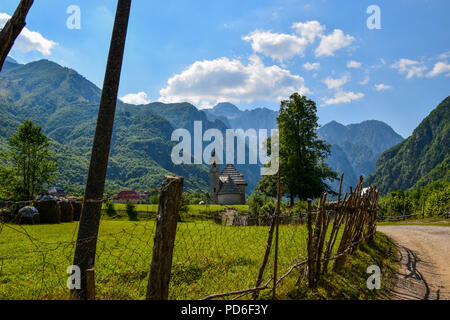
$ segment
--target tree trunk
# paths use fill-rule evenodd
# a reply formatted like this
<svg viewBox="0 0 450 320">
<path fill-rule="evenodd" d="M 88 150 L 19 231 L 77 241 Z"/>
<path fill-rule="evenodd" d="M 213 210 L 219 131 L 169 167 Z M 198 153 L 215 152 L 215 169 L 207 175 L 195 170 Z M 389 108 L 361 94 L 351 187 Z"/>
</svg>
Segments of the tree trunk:
<svg viewBox="0 0 450 320">
<path fill-rule="evenodd" d="M 33 4 L 34 0 L 21 0 L 13 15 L 10 20 L 6 23 L 4 27 L 0 33 L 0 71 L 1 71 L 5 60 L 9 53 L 16 39 L 19 35 L 26 24 L 25 20 L 29 10 Z"/>
<path fill-rule="evenodd" d="M 74 265 L 80 266 L 81 274 L 81 289 L 77 291 L 79 299 L 86 299 L 86 270 L 94 267 L 95 263 L 95 259 L 97 238 L 100 220 L 100 215 L 108 162 L 118 92 L 127 30 L 131 4 L 131 0 L 118 0 L 117 8 L 103 87 L 93 145 L 90 164 L 85 193 L 83 208 L 80 222 L 76 249 L 74 259 Z"/>
</svg>

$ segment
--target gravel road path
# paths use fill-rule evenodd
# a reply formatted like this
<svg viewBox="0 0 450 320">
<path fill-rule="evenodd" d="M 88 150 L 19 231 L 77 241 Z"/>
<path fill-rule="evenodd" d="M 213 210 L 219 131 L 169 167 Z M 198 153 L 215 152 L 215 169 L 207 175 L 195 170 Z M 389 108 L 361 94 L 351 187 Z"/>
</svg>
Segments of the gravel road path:
<svg viewBox="0 0 450 320">
<path fill-rule="evenodd" d="M 397 283 L 392 293 L 391 298 L 397 300 L 450 300 L 450 227 L 428 226 L 378 226 L 377 230 L 384 233 L 396 242 L 400 255 L 400 268 Z"/>
</svg>

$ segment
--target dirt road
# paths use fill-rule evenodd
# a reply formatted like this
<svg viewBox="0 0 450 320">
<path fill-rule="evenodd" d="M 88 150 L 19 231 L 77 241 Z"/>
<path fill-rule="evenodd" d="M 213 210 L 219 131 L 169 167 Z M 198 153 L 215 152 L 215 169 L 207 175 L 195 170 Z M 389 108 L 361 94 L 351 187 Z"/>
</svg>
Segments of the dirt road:
<svg viewBox="0 0 450 320">
<path fill-rule="evenodd" d="M 380 226 L 376 229 L 384 233 L 394 240 L 398 247 L 400 254 L 400 268 L 397 283 L 392 293 L 391 299 L 426 300 L 450 300 L 450 227 L 428 226 Z"/>
</svg>

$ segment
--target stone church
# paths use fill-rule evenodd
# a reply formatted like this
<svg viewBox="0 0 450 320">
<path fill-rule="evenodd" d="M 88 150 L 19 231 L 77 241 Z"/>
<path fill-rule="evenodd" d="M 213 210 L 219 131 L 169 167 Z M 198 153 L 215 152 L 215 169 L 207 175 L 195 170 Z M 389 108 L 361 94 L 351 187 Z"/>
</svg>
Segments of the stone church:
<svg viewBox="0 0 450 320">
<path fill-rule="evenodd" d="M 210 161 L 210 195 L 212 204 L 231 205 L 238 205 L 245 204 L 245 190 L 248 184 L 244 178 L 244 175 L 238 172 L 236 168 L 231 164 L 227 164 L 224 168 L 222 172 L 220 172 L 220 166 L 217 158 L 213 156 Z"/>
</svg>

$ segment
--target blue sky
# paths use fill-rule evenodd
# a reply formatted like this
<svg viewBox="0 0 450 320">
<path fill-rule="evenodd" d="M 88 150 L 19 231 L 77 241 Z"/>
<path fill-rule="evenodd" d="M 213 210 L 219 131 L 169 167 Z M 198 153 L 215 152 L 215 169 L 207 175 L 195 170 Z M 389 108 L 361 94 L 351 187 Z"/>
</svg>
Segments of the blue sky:
<svg viewBox="0 0 450 320">
<path fill-rule="evenodd" d="M 385 121 L 406 138 L 429 112 L 450 93 L 450 2 L 446 0 L 393 0 L 349 1 L 327 0 L 305 1 L 296 0 L 220 1 L 153 1 L 133 0 L 131 16 L 119 96 L 133 103 L 156 101 L 170 102 L 189 101 L 200 107 L 209 107 L 220 101 L 230 101 L 242 109 L 261 107 L 278 109 L 280 98 L 286 98 L 294 91 L 300 91 L 317 102 L 321 125 L 333 120 L 346 124 L 372 119 Z M 10 55 L 22 63 L 45 58 L 76 70 L 101 88 L 115 11 L 115 0 L 46 0 L 35 2 L 27 19 L 27 31 L 23 33 Z M 81 29 L 67 29 L 66 22 L 70 15 L 65 12 L 71 4 L 80 7 Z M 369 29 L 366 22 L 370 15 L 366 11 L 370 5 L 378 5 L 381 13 L 381 29 Z M 13 12 L 19 0 L 2 0 L 0 7 L 0 23 Z"/>
</svg>

